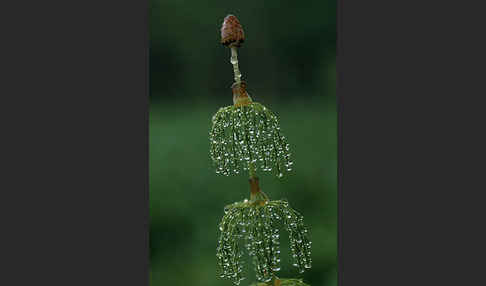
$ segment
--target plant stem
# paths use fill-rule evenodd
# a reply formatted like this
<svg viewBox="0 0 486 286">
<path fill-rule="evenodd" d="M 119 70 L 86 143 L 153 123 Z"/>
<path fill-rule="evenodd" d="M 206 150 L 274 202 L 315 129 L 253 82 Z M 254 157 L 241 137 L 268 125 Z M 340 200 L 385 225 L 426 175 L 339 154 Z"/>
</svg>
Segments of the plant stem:
<svg viewBox="0 0 486 286">
<path fill-rule="evenodd" d="M 236 83 L 239 84 L 241 83 L 241 78 L 242 76 L 239 69 L 238 64 L 237 51 L 237 47 L 233 46 L 231 46 L 231 56 L 230 61 L 233 66 L 234 72 L 234 78 Z"/>
<path fill-rule="evenodd" d="M 255 204 L 264 205 L 269 199 L 267 195 L 263 192 L 261 190 L 259 186 L 259 180 L 257 176 L 256 177 L 256 172 L 255 167 L 253 163 L 249 163 L 249 174 L 250 180 L 249 178 L 250 188 L 250 201 Z"/>
<path fill-rule="evenodd" d="M 249 175 L 250 179 L 256 178 L 256 172 L 255 168 L 254 163 L 250 162 L 249 165 Z"/>
</svg>

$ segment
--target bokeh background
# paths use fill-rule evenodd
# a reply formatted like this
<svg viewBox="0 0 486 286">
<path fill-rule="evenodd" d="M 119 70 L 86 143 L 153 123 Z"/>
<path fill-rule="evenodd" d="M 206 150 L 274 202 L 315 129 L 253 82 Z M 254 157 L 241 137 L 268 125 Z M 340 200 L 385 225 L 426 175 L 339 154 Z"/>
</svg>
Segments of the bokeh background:
<svg viewBox="0 0 486 286">
<path fill-rule="evenodd" d="M 231 86 L 233 78 L 229 49 L 220 44 L 220 27 L 226 14 L 236 14 L 244 28 L 246 40 L 239 52 L 240 69 L 253 99 L 265 105 L 277 114 L 283 132 L 288 139 L 294 163 L 293 171 L 281 180 L 272 174 L 259 174 L 263 191 L 272 199 L 287 198 L 292 207 L 303 214 L 313 242 L 313 268 L 301 275 L 290 263 L 288 240 L 282 231 L 282 268 L 279 277 L 300 277 L 313 286 L 337 286 L 337 119 L 335 89 L 336 85 L 336 1 L 280 1 L 276 0 L 254 1 L 196 1 L 150 0 L 150 110 L 149 133 L 150 253 L 151 286 L 173 285 L 231 286 L 231 281 L 220 278 L 215 254 L 219 233 L 218 226 L 225 205 L 250 197 L 246 173 L 231 178 L 216 174 L 211 167 L 208 136 L 212 115 L 221 107 L 232 104 Z M 247 279 L 240 285 L 248 285 L 256 280 L 251 265 L 247 262 L 245 270 Z"/>
</svg>

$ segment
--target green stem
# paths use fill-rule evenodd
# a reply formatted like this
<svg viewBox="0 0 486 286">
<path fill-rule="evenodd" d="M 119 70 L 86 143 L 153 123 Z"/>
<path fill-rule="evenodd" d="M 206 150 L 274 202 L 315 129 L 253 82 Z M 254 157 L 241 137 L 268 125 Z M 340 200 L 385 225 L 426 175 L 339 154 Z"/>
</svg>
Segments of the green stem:
<svg viewBox="0 0 486 286">
<path fill-rule="evenodd" d="M 242 76 L 238 66 L 237 51 L 237 47 L 233 46 L 231 48 L 231 55 L 230 62 L 232 63 L 234 71 L 234 78 L 236 83 L 239 84 L 241 83 L 241 78 Z"/>
</svg>

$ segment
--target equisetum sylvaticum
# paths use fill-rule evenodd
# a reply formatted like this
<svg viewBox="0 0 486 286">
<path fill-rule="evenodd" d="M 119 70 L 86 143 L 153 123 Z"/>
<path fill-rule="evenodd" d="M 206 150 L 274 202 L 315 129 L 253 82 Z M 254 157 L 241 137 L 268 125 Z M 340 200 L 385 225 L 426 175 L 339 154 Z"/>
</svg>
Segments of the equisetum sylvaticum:
<svg viewBox="0 0 486 286">
<path fill-rule="evenodd" d="M 221 271 L 221 277 L 231 279 L 238 286 L 243 278 L 243 250 L 246 249 L 253 263 L 258 282 L 252 285 L 307 285 L 300 279 L 288 279 L 278 278 L 276 274 L 280 269 L 280 246 L 279 238 L 281 225 L 288 232 L 293 265 L 302 273 L 311 266 L 311 244 L 302 215 L 290 207 L 287 200 L 270 200 L 260 187 L 257 172 L 274 172 L 279 179 L 291 170 L 292 164 L 289 145 L 280 127 L 277 117 L 271 110 L 251 98 L 247 91 L 247 84 L 242 78 L 238 63 L 238 51 L 245 39 L 243 28 L 235 16 L 229 15 L 224 19 L 221 31 L 221 43 L 231 50 L 230 62 L 233 66 L 234 80 L 232 87 L 233 105 L 220 108 L 212 118 L 212 126 L 209 134 L 210 146 L 210 156 L 217 173 L 228 176 L 238 174 L 243 171 L 249 173 L 250 198 L 224 207 L 224 215 L 219 225 L 220 235 L 217 251 L 217 257 Z"/>
</svg>

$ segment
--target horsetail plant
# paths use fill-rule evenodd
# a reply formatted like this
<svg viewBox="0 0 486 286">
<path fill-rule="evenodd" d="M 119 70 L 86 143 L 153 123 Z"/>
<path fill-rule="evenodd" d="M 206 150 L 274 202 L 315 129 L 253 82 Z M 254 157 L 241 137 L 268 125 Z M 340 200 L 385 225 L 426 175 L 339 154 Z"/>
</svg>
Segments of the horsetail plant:
<svg viewBox="0 0 486 286">
<path fill-rule="evenodd" d="M 230 48 L 235 82 L 232 86 L 233 98 L 233 106 L 221 107 L 212 119 L 212 127 L 209 134 L 210 146 L 210 156 L 218 173 L 225 175 L 238 174 L 241 170 L 249 172 L 250 198 L 224 207 L 224 215 L 219 226 L 221 232 L 216 255 L 222 272 L 221 277 L 230 279 L 238 286 L 243 278 L 243 251 L 245 247 L 253 263 L 258 282 L 252 286 L 268 285 L 281 286 L 307 286 L 301 279 L 279 279 L 275 274 L 280 270 L 279 225 L 283 225 L 288 232 L 293 264 L 302 273 L 311 266 L 311 243 L 308 238 L 308 233 L 301 214 L 291 208 L 286 200 L 271 201 L 259 186 L 259 180 L 256 174 L 258 170 L 265 171 L 274 171 L 278 177 L 282 177 L 284 172 L 291 171 L 290 148 L 280 129 L 276 115 L 263 105 L 253 101 L 246 90 L 246 82 L 242 81 L 237 58 L 237 50 L 244 41 L 244 33 L 241 25 L 235 16 L 229 15 L 224 19 L 221 31 L 221 43 Z M 243 242 L 244 246 L 239 245 Z"/>
</svg>

